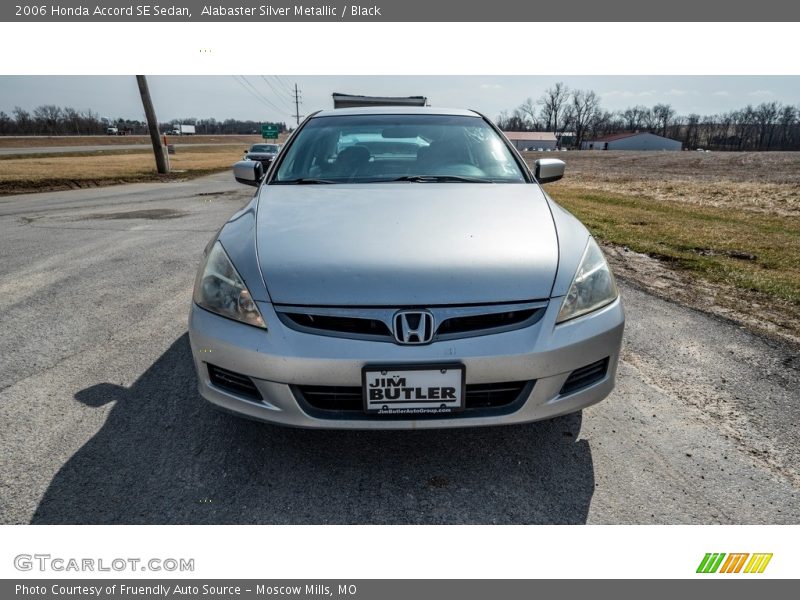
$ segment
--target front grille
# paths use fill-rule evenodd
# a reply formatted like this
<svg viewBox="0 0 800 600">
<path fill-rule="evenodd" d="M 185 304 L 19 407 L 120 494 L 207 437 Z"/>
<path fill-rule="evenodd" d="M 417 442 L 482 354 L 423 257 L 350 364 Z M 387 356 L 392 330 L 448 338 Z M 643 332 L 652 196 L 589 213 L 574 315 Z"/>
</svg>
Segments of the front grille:
<svg viewBox="0 0 800 600">
<path fill-rule="evenodd" d="M 608 367 L 609 359 L 605 358 L 575 370 L 569 376 L 563 385 L 560 391 L 561 395 L 569 394 L 593 384 L 603 379 L 606 375 Z"/>
<path fill-rule="evenodd" d="M 359 307 L 349 308 L 283 306 L 277 305 L 277 315 L 284 325 L 299 331 L 320 335 L 387 342 L 395 342 L 394 329 L 402 311 L 411 309 Z M 443 341 L 504 332 L 531 326 L 542 318 L 546 310 L 546 302 L 530 302 L 518 304 L 418 308 L 419 312 L 432 314 L 436 328 L 431 341 Z M 407 325 L 413 330 L 420 324 L 412 319 Z M 431 332 L 426 330 L 424 338 L 428 339 Z"/>
<path fill-rule="evenodd" d="M 258 400 L 262 400 L 262 396 L 250 378 L 246 376 L 211 364 L 207 364 L 210 381 L 214 386 L 232 393 L 236 395 Z"/>
<path fill-rule="evenodd" d="M 295 386 L 294 391 L 301 403 L 323 417 L 340 416 L 352 418 L 351 414 L 357 414 L 363 417 L 373 417 L 363 412 L 364 408 L 361 386 Z M 470 384 L 466 385 L 465 410 L 461 413 L 452 413 L 448 418 L 461 415 L 476 416 L 470 413 L 489 411 L 501 411 L 528 397 L 534 381 L 519 381 L 484 384 Z M 385 415 L 377 418 L 386 419 Z"/>
<path fill-rule="evenodd" d="M 502 328 L 515 325 L 522 323 L 532 317 L 540 311 L 543 313 L 543 309 L 531 309 L 527 310 L 512 311 L 500 313 L 482 314 L 450 318 L 444 321 L 439 327 L 437 331 L 437 336 L 443 336 L 492 329 Z"/>
<path fill-rule="evenodd" d="M 369 319 L 340 316 L 318 315 L 299 313 L 283 313 L 283 315 L 297 325 L 303 328 L 333 333 L 347 333 L 364 336 L 381 336 L 391 339 L 391 333 L 385 322 L 375 319 Z"/>
</svg>

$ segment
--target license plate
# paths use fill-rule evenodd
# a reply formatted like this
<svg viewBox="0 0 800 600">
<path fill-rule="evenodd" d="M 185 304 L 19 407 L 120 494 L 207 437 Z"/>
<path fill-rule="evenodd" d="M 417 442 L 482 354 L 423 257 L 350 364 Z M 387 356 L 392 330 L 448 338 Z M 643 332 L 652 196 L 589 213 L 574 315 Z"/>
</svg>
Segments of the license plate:
<svg viewBox="0 0 800 600">
<path fill-rule="evenodd" d="M 365 412 L 384 415 L 408 415 L 413 418 L 414 414 L 445 414 L 463 410 L 464 406 L 465 372 L 464 366 L 451 364 L 432 366 L 366 366 L 362 373 L 364 404 Z"/>
</svg>

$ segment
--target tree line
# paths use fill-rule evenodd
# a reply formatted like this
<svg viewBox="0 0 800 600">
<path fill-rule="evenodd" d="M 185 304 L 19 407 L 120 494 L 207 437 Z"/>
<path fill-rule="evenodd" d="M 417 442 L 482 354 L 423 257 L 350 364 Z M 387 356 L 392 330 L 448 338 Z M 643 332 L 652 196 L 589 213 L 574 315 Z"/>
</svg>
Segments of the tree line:
<svg viewBox="0 0 800 600">
<path fill-rule="evenodd" d="M 616 111 L 608 111 L 602 107 L 599 95 L 592 90 L 571 89 L 559 81 L 536 100 L 529 98 L 512 111 L 503 111 L 497 119 L 498 126 L 505 131 L 553 131 L 559 137 L 567 132 L 571 147 L 580 148 L 583 141 L 617 133 L 644 131 L 681 141 L 686 149 L 736 150 L 741 151 L 800 150 L 800 107 L 778 102 L 767 102 L 713 115 L 688 114 L 680 116 L 670 104 L 660 103 L 650 107 L 639 105 Z"/>
<path fill-rule="evenodd" d="M 112 119 L 102 117 L 91 110 L 80 110 L 70 107 L 61 107 L 54 105 L 42 105 L 30 111 L 18 106 L 13 109 L 10 115 L 0 110 L 0 135 L 32 135 L 53 136 L 76 135 L 103 135 L 112 126 L 132 134 L 146 135 L 148 131 L 146 122 L 122 118 Z M 162 133 L 171 130 L 177 123 L 195 125 L 197 135 L 252 134 L 260 134 L 262 121 L 230 119 L 219 121 L 213 118 L 185 118 L 159 124 Z M 288 131 L 287 123 L 278 123 L 280 132 Z"/>
</svg>

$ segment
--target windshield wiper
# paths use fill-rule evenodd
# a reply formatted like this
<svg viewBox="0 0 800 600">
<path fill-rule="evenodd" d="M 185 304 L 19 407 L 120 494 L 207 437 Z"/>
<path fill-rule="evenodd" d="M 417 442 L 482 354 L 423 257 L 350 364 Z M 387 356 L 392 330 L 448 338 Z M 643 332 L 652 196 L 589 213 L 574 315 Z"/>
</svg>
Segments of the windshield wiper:
<svg viewBox="0 0 800 600">
<path fill-rule="evenodd" d="M 334 184 L 339 182 L 333 180 L 316 178 L 298 178 L 294 179 L 272 182 L 278 184 L 296 184 L 300 185 L 317 184 Z"/>
<path fill-rule="evenodd" d="M 455 182 L 482 183 L 493 183 L 493 181 L 489 179 L 477 177 L 450 175 L 406 175 L 390 180 L 396 182 L 407 182 L 430 183 Z"/>
</svg>

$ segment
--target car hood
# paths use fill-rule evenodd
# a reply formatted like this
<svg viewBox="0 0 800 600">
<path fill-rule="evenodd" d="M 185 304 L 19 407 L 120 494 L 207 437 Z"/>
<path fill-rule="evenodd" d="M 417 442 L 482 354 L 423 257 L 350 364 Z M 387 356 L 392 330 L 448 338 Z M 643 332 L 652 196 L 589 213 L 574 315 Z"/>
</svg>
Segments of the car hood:
<svg viewBox="0 0 800 600">
<path fill-rule="evenodd" d="M 274 159 L 276 155 L 275 153 L 252 152 L 248 152 L 245 157 L 252 158 L 261 160 L 266 159 Z"/>
<path fill-rule="evenodd" d="M 425 306 L 449 304 L 494 303 L 549 298 L 558 265 L 558 242 L 552 216 L 539 186 L 532 184 L 398 183 L 367 184 L 267 185 L 261 188 L 257 220 L 257 246 L 259 262 L 272 302 L 280 304 L 355 306 Z"/>
</svg>

